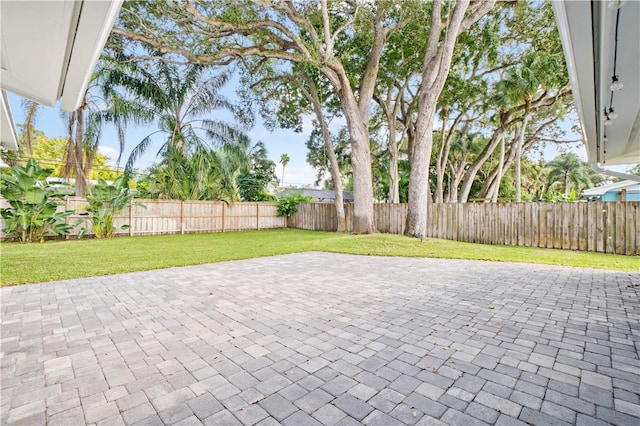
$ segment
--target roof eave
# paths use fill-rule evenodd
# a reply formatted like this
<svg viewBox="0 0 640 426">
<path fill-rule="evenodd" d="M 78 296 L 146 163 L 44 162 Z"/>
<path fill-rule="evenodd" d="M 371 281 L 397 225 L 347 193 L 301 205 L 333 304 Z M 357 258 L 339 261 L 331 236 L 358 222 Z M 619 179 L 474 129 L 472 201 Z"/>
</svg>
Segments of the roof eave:
<svg viewBox="0 0 640 426">
<path fill-rule="evenodd" d="M 18 149 L 18 140 L 9 103 L 5 91 L 1 89 L 0 94 L 0 112 L 1 116 L 0 121 L 0 144 L 4 150 L 9 150 L 14 151 Z"/>
<path fill-rule="evenodd" d="M 122 0 L 105 2 L 101 1 L 93 2 L 84 0 L 73 41 L 73 47 L 66 72 L 60 88 L 61 106 L 64 110 L 74 111 L 81 105 L 96 66 L 119 12 Z"/>
</svg>

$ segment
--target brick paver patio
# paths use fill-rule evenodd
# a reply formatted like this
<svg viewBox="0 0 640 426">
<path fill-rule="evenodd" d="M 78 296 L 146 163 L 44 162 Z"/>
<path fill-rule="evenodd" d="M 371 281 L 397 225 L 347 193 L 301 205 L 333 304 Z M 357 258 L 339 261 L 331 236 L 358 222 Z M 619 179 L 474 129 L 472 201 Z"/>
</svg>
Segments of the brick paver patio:
<svg viewBox="0 0 640 426">
<path fill-rule="evenodd" d="M 640 274 L 522 264 L 428 259 L 364 257 L 322 253 L 291 255 L 0 289 L 2 298 L 1 423 L 34 425 L 207 424 L 315 425 L 320 424 L 465 424 L 640 424 Z"/>
</svg>

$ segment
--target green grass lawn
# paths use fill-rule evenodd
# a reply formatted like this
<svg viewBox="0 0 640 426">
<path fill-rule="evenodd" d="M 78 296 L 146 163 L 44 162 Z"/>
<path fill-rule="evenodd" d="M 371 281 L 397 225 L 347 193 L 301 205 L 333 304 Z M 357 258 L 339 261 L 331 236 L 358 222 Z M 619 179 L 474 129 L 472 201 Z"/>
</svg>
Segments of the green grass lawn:
<svg viewBox="0 0 640 426">
<path fill-rule="evenodd" d="M 450 258 L 536 263 L 604 269 L 634 272 L 640 272 L 640 258 L 606 254 L 507 246 L 475 244 L 433 239 L 427 239 L 423 242 L 402 236 L 385 234 L 355 235 L 285 229 L 230 233 L 125 237 L 108 240 L 92 240 L 51 241 L 41 244 L 0 243 L 0 282 L 3 286 L 173 267 L 308 251 L 320 251 L 366 255 Z"/>
</svg>

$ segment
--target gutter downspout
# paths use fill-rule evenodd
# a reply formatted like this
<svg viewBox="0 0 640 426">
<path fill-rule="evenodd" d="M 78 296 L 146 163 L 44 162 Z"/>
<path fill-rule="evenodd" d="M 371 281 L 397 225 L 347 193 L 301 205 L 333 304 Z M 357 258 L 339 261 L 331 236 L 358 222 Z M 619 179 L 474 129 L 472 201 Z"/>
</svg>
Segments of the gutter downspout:
<svg viewBox="0 0 640 426">
<path fill-rule="evenodd" d="M 590 163 L 591 167 L 595 172 L 622 179 L 626 180 L 630 180 L 640 182 L 640 176 L 626 173 L 622 172 L 618 172 L 602 168 L 599 163 Z"/>
</svg>

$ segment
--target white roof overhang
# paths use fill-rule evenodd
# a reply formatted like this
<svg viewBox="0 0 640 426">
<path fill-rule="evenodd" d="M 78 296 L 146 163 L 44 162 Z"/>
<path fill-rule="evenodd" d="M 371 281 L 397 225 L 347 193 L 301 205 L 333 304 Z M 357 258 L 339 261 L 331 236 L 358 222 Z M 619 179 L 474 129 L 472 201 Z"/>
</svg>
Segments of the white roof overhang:
<svg viewBox="0 0 640 426">
<path fill-rule="evenodd" d="M 600 196 L 610 191 L 614 191 L 622 189 L 640 189 L 640 182 L 636 182 L 631 180 L 623 180 L 625 181 L 617 182 L 612 184 L 608 184 L 597 187 L 587 189 L 582 191 L 582 195 L 587 196 Z"/>
<path fill-rule="evenodd" d="M 589 162 L 607 166 L 640 163 L 640 42 L 640 1 L 611 1 L 556 1 L 552 3 L 563 46 L 574 97 L 581 125 Z M 605 126 L 605 112 L 613 105 L 618 116 L 610 126 Z M 624 86 L 621 90 L 612 92 L 610 88 L 615 66 L 615 72 Z M 608 7 L 612 4 L 621 4 L 618 23 L 616 8 Z M 616 41 L 616 23 L 618 28 Z"/>
<path fill-rule="evenodd" d="M 4 89 L 47 106 L 53 106 L 61 97 L 61 107 L 69 112 L 78 108 L 90 81 L 93 71 L 112 28 L 121 5 L 121 0 L 85 0 L 81 1 L 0 1 L 1 37 L 0 86 Z M 17 144 L 10 139 L 15 136 L 15 130 L 8 131 L 3 122 L 1 143 L 8 149 Z"/>
<path fill-rule="evenodd" d="M 4 149 L 11 150 L 17 150 L 18 148 L 17 137 L 9 103 L 7 99 L 6 93 L 4 90 L 0 90 L 0 127 L 2 134 L 1 144 Z"/>
</svg>

